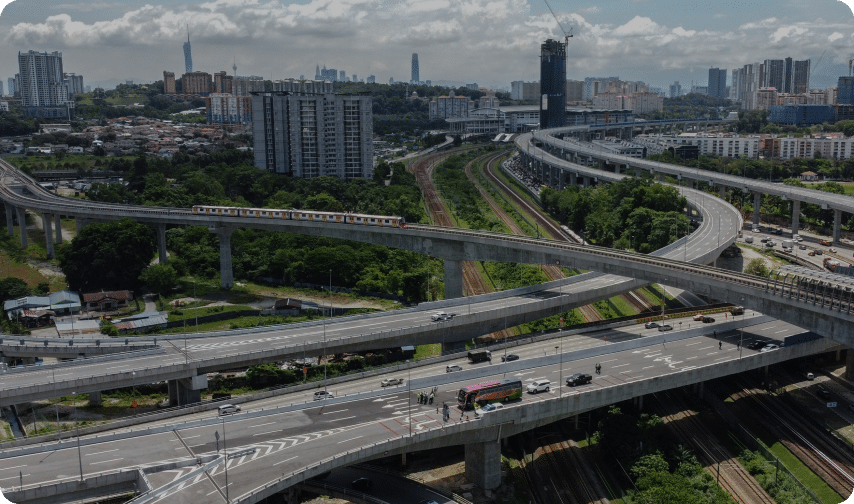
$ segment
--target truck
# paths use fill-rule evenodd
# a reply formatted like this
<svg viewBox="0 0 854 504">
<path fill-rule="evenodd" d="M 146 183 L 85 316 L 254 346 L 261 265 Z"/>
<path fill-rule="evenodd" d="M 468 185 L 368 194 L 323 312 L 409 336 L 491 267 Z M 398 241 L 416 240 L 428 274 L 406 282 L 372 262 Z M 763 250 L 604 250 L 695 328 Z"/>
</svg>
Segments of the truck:
<svg viewBox="0 0 854 504">
<path fill-rule="evenodd" d="M 473 351 L 469 351 L 467 355 L 470 362 L 475 363 L 485 361 L 491 361 L 491 352 L 487 350 L 475 350 Z"/>
<path fill-rule="evenodd" d="M 832 272 L 834 272 L 836 268 L 840 265 L 840 262 L 831 258 L 827 257 L 823 259 L 823 264 L 825 268 Z"/>
<path fill-rule="evenodd" d="M 434 321 L 444 321 L 453 319 L 456 315 L 456 313 L 455 313 L 438 312 L 432 315 L 431 316 L 431 320 Z"/>
<path fill-rule="evenodd" d="M 782 246 L 785 252 L 786 251 L 792 252 L 794 241 L 793 243 L 793 240 L 786 239 L 788 240 L 783 240 L 782 245 Z"/>
</svg>

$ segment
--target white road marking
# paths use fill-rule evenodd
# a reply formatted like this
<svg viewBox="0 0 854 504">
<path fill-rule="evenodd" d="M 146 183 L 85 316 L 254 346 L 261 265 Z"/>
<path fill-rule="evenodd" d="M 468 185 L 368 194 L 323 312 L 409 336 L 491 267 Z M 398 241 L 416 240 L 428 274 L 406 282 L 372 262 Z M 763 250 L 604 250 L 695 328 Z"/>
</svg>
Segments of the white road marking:
<svg viewBox="0 0 854 504">
<path fill-rule="evenodd" d="M 250 426 L 247 428 L 253 428 L 270 425 L 277 423 L 278 422 L 269 422 L 267 423 Z"/>
<path fill-rule="evenodd" d="M 98 452 L 87 454 L 87 456 L 89 456 L 101 454 L 111 452 L 117 451 L 120 449 L 111 449 L 113 450 L 109 450 Z"/>
<path fill-rule="evenodd" d="M 519 373 L 518 373 L 513 376 L 523 376 L 525 375 L 534 373 L 536 371 L 527 371 L 529 372 Z"/>
<path fill-rule="evenodd" d="M 612 366 L 612 369 L 621 367 L 629 365 L 629 363 L 625 363 L 627 364 L 624 364 Z"/>
<path fill-rule="evenodd" d="M 294 459 L 298 458 L 298 456 L 295 456 L 288 459 L 272 464 L 274 466 L 287 462 Z"/>
<path fill-rule="evenodd" d="M 1 470 L 11 470 L 13 469 L 27 467 L 26 463 L 25 465 L 22 465 L 5 468 L 0 469 Z"/>
<path fill-rule="evenodd" d="M 364 437 L 362 436 L 356 436 L 356 437 L 341 441 L 336 444 L 340 444 Z"/>
<path fill-rule="evenodd" d="M 690 346 L 702 343 L 700 342 L 695 342 L 693 343 L 687 344 L 684 346 Z"/>
<path fill-rule="evenodd" d="M 354 418 L 357 416 L 355 415 L 347 417 L 339 418 L 332 420 L 333 421 L 340 421 Z"/>
<path fill-rule="evenodd" d="M 0 478 L 0 481 L 12 479 L 18 479 L 22 476 L 18 475 L 15 475 L 17 476 L 14 476 L 6 478 Z M 27 475 L 21 475 L 24 477 L 30 476 L 30 474 L 25 474 Z"/>
<path fill-rule="evenodd" d="M 281 431 L 277 430 L 273 430 L 275 431 L 270 431 L 262 433 L 259 433 L 253 434 L 253 438 L 255 436 L 260 436 L 274 433 L 278 433 Z"/>
<path fill-rule="evenodd" d="M 606 363 L 618 360 L 618 359 L 614 358 L 616 359 L 604 360 L 606 361 L 601 361 L 601 363 Z"/>
<path fill-rule="evenodd" d="M 643 367 L 642 370 L 648 369 L 653 367 L 655 366 L 645 366 L 647 367 Z"/>
<path fill-rule="evenodd" d="M 346 411 L 348 411 L 348 409 L 341 409 L 343 410 L 339 410 L 322 413 L 325 415 L 328 414 L 334 414 Z"/>
<path fill-rule="evenodd" d="M 123 458 L 116 458 L 118 459 L 114 459 L 106 461 L 90 463 L 89 465 L 103 464 L 108 463 L 115 462 L 121 460 L 123 460 Z"/>
<path fill-rule="evenodd" d="M 713 345 L 705 347 L 704 347 L 697 349 L 699 350 L 703 350 L 711 348 L 713 348 Z"/>
</svg>

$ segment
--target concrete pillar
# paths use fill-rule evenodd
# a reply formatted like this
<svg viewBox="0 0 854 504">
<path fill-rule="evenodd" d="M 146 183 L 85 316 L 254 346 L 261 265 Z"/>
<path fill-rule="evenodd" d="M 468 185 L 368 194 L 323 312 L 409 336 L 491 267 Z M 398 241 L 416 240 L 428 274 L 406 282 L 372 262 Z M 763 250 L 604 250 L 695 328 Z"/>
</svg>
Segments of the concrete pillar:
<svg viewBox="0 0 854 504">
<path fill-rule="evenodd" d="M 168 263 L 168 259 L 166 247 L 166 224 L 159 224 L 157 227 L 158 244 L 159 252 L 159 262 L 165 265 Z"/>
<path fill-rule="evenodd" d="M 405 452 L 401 454 L 401 466 L 406 466 L 407 460 L 406 461 L 406 456 L 407 454 Z"/>
<path fill-rule="evenodd" d="M 77 234 L 79 235 L 83 227 L 85 227 L 88 223 L 86 219 L 79 217 L 75 217 L 76 231 Z"/>
<path fill-rule="evenodd" d="M 55 243 L 61 245 L 62 241 L 61 215 L 58 213 L 54 214 L 55 236 Z"/>
<path fill-rule="evenodd" d="M 793 235 L 798 234 L 799 230 L 800 206 L 801 202 L 797 200 L 793 200 L 792 225 L 792 231 Z"/>
<path fill-rule="evenodd" d="M 500 446 L 497 440 L 485 442 L 465 444 L 465 473 L 468 481 L 483 489 L 491 490 L 497 488 L 501 483 L 501 469 Z"/>
<path fill-rule="evenodd" d="M 583 187 L 586 188 L 590 187 L 591 183 L 591 177 L 587 176 L 583 176 Z"/>
<path fill-rule="evenodd" d="M 215 233 L 219 236 L 220 254 L 220 265 L 221 287 L 231 289 L 234 283 L 233 278 L 231 247 L 230 239 L 234 229 L 233 227 L 218 227 L 216 228 L 209 228 L 210 231 Z"/>
<path fill-rule="evenodd" d="M 14 233 L 14 220 L 13 213 L 16 209 L 14 207 L 8 204 L 4 204 L 5 208 L 6 219 L 7 227 L 7 234 L 12 237 Z"/>
<path fill-rule="evenodd" d="M 28 247 L 26 228 L 26 218 L 25 209 L 21 208 L 17 208 L 17 212 L 19 224 L 21 248 L 26 250 Z"/>
<path fill-rule="evenodd" d="M 761 193 L 754 193 L 753 204 L 754 209 L 753 214 L 753 224 L 758 226 L 760 222 L 761 196 L 762 197 Z"/>
<path fill-rule="evenodd" d="M 726 199 L 726 187 L 724 186 L 720 186 L 719 189 L 719 194 L 721 199 Z"/>
<path fill-rule="evenodd" d="M 579 416 L 577 413 L 574 417 L 574 428 L 577 430 L 579 427 Z"/>
<path fill-rule="evenodd" d="M 99 391 L 95 392 L 91 392 L 88 394 L 89 400 L 89 405 L 92 406 L 98 407 L 102 405 L 102 393 Z"/>
<path fill-rule="evenodd" d="M 849 380 L 854 380 L 854 349 L 850 348 L 846 348 L 846 363 L 845 378 Z"/>
<path fill-rule="evenodd" d="M 207 376 L 203 375 L 171 380 L 168 381 L 168 389 L 170 406 L 183 406 L 189 404 L 197 403 L 201 401 L 200 391 L 207 387 Z"/>
<path fill-rule="evenodd" d="M 598 164 L 598 169 L 603 170 L 605 169 L 605 161 L 600 159 L 597 164 Z"/>
<path fill-rule="evenodd" d="M 618 174 L 621 173 L 620 166 L 620 164 L 619 163 L 615 163 L 614 168 L 614 172 Z"/>
<path fill-rule="evenodd" d="M 451 299 L 463 297 L 463 280 L 462 261 L 457 261 L 445 259 L 444 264 L 445 299 Z"/>
<path fill-rule="evenodd" d="M 635 171 L 635 175 L 637 178 L 641 178 L 642 174 L 642 170 L 640 168 L 636 168 Z M 628 170 L 628 166 L 627 164 L 627 168 Z"/>
<path fill-rule="evenodd" d="M 42 222 L 43 228 L 45 235 L 46 253 L 48 258 L 53 258 L 54 254 L 54 247 L 51 224 L 51 219 L 50 215 L 43 212 L 42 215 Z"/>
<path fill-rule="evenodd" d="M 839 243 L 842 217 L 842 211 L 839 209 L 834 209 L 834 213 L 833 236 L 833 243 Z"/>
<path fill-rule="evenodd" d="M 570 172 L 569 177 L 570 175 L 570 184 L 574 186 L 575 185 L 577 185 L 577 174 L 573 172 Z"/>
<path fill-rule="evenodd" d="M 638 397 L 638 411 L 642 411 L 643 409 L 643 402 L 644 396 L 642 395 Z"/>
<path fill-rule="evenodd" d="M 566 172 L 561 170 L 559 173 L 559 183 L 558 190 L 563 190 L 566 188 L 566 184 L 567 174 Z"/>
<path fill-rule="evenodd" d="M 665 173 L 661 172 L 659 174 L 659 181 L 661 182 L 665 182 L 666 178 L 666 177 Z"/>
</svg>

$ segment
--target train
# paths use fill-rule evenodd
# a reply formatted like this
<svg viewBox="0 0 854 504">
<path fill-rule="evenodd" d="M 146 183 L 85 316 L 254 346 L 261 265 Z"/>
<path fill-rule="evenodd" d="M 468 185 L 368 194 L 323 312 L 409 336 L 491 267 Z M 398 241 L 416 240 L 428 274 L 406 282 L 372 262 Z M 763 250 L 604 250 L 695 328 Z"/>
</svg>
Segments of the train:
<svg viewBox="0 0 854 504">
<path fill-rule="evenodd" d="M 192 209 L 193 215 L 204 215 L 223 216 L 301 221 L 318 222 L 341 223 L 405 229 L 406 223 L 404 217 L 370 215 L 345 212 L 326 212 L 291 209 L 277 209 L 195 205 Z"/>
</svg>

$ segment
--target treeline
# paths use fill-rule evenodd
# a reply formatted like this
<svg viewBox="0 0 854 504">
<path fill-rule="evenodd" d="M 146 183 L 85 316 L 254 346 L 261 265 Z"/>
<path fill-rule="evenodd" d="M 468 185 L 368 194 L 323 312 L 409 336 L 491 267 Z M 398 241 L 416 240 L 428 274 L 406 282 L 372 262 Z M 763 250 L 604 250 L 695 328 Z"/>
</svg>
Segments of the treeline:
<svg viewBox="0 0 854 504">
<path fill-rule="evenodd" d="M 798 178 L 804 171 L 812 171 L 824 177 L 848 179 L 854 178 L 854 159 L 841 160 L 827 159 L 819 157 L 811 159 L 802 158 L 782 159 L 756 159 L 720 157 L 705 155 L 700 155 L 698 159 L 683 159 L 677 156 L 673 156 L 668 150 L 662 154 L 649 156 L 650 160 L 666 162 L 672 164 L 694 167 L 715 172 L 743 176 L 747 178 L 779 181 L 790 178 Z"/>
<path fill-rule="evenodd" d="M 590 242 L 601 246 L 636 250 L 645 254 L 663 247 L 690 232 L 689 222 L 683 211 L 687 202 L 675 188 L 657 184 L 648 179 L 628 177 L 619 182 L 586 188 L 571 186 L 560 192 L 546 187 L 541 193 L 540 198 L 543 208 L 573 230 L 582 231 Z"/>
</svg>

